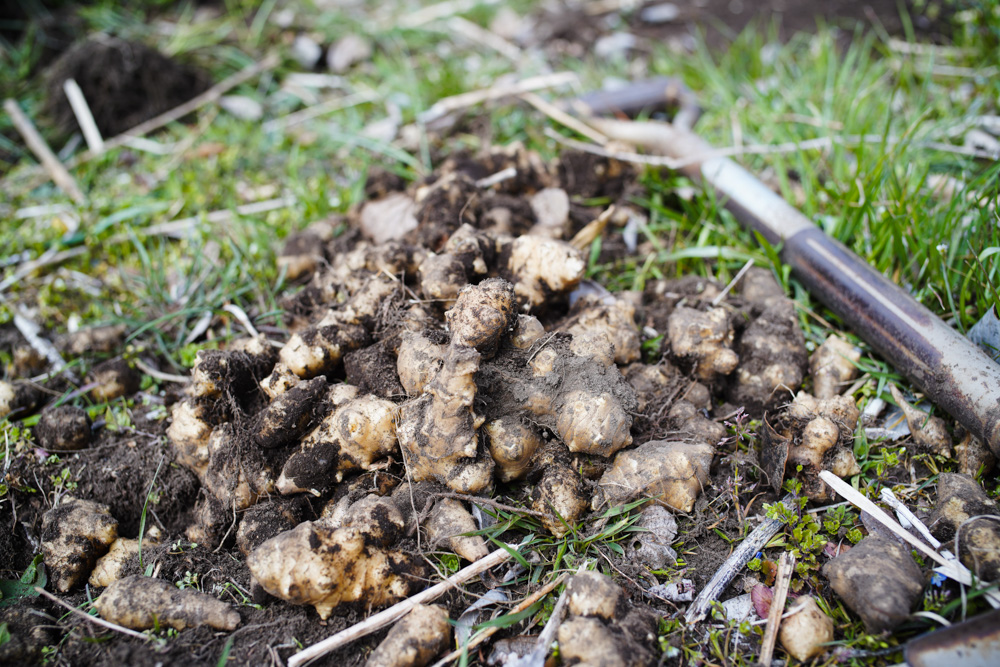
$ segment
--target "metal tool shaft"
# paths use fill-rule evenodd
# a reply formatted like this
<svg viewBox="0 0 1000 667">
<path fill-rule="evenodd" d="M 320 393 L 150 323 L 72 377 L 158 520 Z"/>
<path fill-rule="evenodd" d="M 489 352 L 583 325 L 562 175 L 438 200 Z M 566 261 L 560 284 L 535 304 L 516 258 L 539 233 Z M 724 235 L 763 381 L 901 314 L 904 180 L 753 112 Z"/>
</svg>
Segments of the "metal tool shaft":
<svg viewBox="0 0 1000 667">
<path fill-rule="evenodd" d="M 680 170 L 692 179 L 712 186 L 726 206 L 746 228 L 758 231 L 771 245 L 781 244 L 780 259 L 791 267 L 793 275 L 817 298 L 847 322 L 856 333 L 972 434 L 984 440 L 992 451 L 1000 457 L 1000 367 L 986 353 L 840 243 L 825 234 L 806 217 L 733 160 L 713 155 L 713 147 L 694 133 L 665 123 L 604 120 L 592 119 L 593 125 L 607 136 L 639 145 L 671 158 L 691 160 Z"/>
</svg>

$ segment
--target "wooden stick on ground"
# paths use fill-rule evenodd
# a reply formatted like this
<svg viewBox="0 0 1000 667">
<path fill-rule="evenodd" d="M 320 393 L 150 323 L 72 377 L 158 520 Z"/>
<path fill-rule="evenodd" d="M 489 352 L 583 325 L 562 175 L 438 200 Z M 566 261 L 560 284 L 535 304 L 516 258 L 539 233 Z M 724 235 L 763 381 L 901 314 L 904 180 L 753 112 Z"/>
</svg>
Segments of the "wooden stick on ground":
<svg viewBox="0 0 1000 667">
<path fill-rule="evenodd" d="M 55 155 L 49 146 L 37 131 L 32 122 L 13 99 L 5 99 L 4 108 L 10 117 L 13 124 L 23 138 L 26 144 L 39 160 L 46 171 L 59 188 L 72 198 L 78 204 L 85 204 L 86 198 L 73 177 Z"/>
<path fill-rule="evenodd" d="M 718 570 L 709 582 L 696 598 L 685 614 L 685 621 L 690 624 L 699 622 L 705 618 L 712 602 L 716 600 L 732 579 L 770 540 L 784 525 L 779 519 L 767 519 L 743 540 Z M 781 501 L 787 508 L 793 511 L 797 510 L 794 495 L 788 494 Z"/>
<path fill-rule="evenodd" d="M 773 596 L 768 616 L 766 629 L 758 664 L 764 667 L 770 667 L 776 642 L 795 561 L 794 555 L 789 552 L 783 553 L 779 562 Z"/>
<path fill-rule="evenodd" d="M 500 548 L 443 581 L 374 615 L 359 623 L 333 635 L 291 656 L 288 661 L 288 667 L 298 667 L 349 644 L 354 641 L 377 631 L 399 619 L 418 605 L 430 602 L 451 589 L 509 559 L 512 551 L 516 550 L 517 545 L 507 545 L 508 549 Z"/>
<path fill-rule="evenodd" d="M 63 85 L 64 91 L 87 143 L 89 150 L 98 156 L 104 152 L 104 141 L 81 88 L 73 78 L 67 78 Z"/>
<path fill-rule="evenodd" d="M 547 595 L 566 579 L 569 573 L 563 573 L 554 580 L 526 598 L 510 611 L 512 615 L 527 609 Z M 464 648 L 467 652 L 479 645 L 501 629 L 497 626 L 491 626 L 472 638 Z M 436 663 L 431 667 L 442 667 L 446 664 L 459 658 L 462 653 L 462 648 L 454 650 Z"/>
</svg>

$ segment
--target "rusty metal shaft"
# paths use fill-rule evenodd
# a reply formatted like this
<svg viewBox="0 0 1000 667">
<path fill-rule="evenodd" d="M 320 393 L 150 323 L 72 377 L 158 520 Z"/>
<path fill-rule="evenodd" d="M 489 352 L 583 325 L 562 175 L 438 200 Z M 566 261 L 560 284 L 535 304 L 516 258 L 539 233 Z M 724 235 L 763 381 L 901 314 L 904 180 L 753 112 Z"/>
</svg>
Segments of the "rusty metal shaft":
<svg viewBox="0 0 1000 667">
<path fill-rule="evenodd" d="M 947 324 L 839 242 L 826 235 L 807 218 L 733 160 L 713 155 L 713 147 L 694 133 L 665 123 L 590 119 L 591 124 L 607 136 L 645 147 L 662 155 L 687 161 L 704 155 L 705 159 L 689 162 L 680 170 L 692 179 L 712 186 L 726 206 L 746 228 L 759 232 L 771 245 L 781 244 L 780 259 L 792 268 L 793 275 L 816 297 L 847 322 L 856 333 L 972 434 L 984 440 L 995 455 L 1000 456 L 1000 367 L 985 352 Z"/>
</svg>

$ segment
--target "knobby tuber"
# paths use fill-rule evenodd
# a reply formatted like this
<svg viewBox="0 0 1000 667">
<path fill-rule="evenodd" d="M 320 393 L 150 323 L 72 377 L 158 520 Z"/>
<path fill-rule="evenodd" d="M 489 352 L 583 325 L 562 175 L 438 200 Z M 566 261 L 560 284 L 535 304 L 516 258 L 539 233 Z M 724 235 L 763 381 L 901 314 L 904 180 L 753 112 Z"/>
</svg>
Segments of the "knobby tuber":
<svg viewBox="0 0 1000 667">
<path fill-rule="evenodd" d="M 108 552 L 97 561 L 88 581 L 91 586 L 98 587 L 106 587 L 121 578 L 127 564 L 136 553 L 140 552 L 140 540 L 119 537 L 111 544 Z M 142 546 L 151 546 L 159 544 L 162 532 L 154 525 L 147 530 L 142 540 Z"/>
<path fill-rule="evenodd" d="M 923 590 L 923 578 L 908 549 L 896 542 L 879 536 L 870 535 L 848 551 L 843 553 L 824 565 L 821 572 L 829 579 L 832 589 L 843 599 L 844 603 L 862 618 L 869 633 L 876 633 L 893 629 L 907 618 L 913 605 Z"/>
<path fill-rule="evenodd" d="M 782 645 L 788 653 L 796 659 L 803 662 L 817 656 L 825 650 L 824 645 L 834 640 L 834 625 L 832 619 L 823 612 L 813 597 L 807 595 L 797 598 L 794 602 L 794 611 L 782 621 L 779 634 Z"/>
<path fill-rule="evenodd" d="M 837 335 L 830 335 L 810 358 L 810 370 L 813 381 L 813 393 L 817 399 L 821 400 L 831 398 L 841 393 L 849 382 L 858 375 L 858 369 L 856 365 L 862 355 L 860 349 L 852 345 Z"/>
<path fill-rule="evenodd" d="M 924 451 L 950 458 L 952 454 L 952 442 L 943 419 L 936 416 L 931 416 L 917 409 L 904 399 L 903 395 L 895 385 L 889 385 L 894 400 L 904 413 L 909 428 L 914 442 Z"/>
<path fill-rule="evenodd" d="M 112 359 L 99 364 L 92 369 L 88 376 L 88 382 L 96 385 L 91 391 L 91 395 L 97 402 L 109 402 L 117 398 L 132 395 L 140 389 L 141 383 L 141 374 L 124 359 Z"/>
<path fill-rule="evenodd" d="M 144 630 L 166 626 L 179 630 L 206 625 L 219 630 L 233 631 L 240 622 L 240 614 L 227 604 L 209 595 L 190 589 L 180 589 L 168 581 L 139 575 L 133 575 L 114 581 L 94 603 L 94 607 L 103 619 L 134 630 Z"/>
<path fill-rule="evenodd" d="M 658 440 L 648 442 L 633 449 L 621 452 L 615 457 L 613 465 L 601 478 L 592 505 L 595 510 L 607 505 L 612 506 L 623 504 L 637 498 L 650 498 L 664 503 L 672 509 L 690 513 L 698 496 L 707 483 L 714 450 L 709 444 Z"/>
<path fill-rule="evenodd" d="M 720 308 L 712 308 L 705 312 L 682 306 L 675 309 L 668 319 L 668 333 L 674 356 L 680 360 L 693 366 L 693 371 L 696 377 L 707 382 L 713 382 L 718 375 L 728 375 L 736 369 L 739 363 L 739 357 L 732 347 L 734 336 L 727 312 Z"/>
<path fill-rule="evenodd" d="M 438 605 L 417 605 L 393 627 L 365 663 L 365 667 L 422 667 L 427 664 L 437 655 L 449 647 L 452 632 L 447 609 Z"/>
<path fill-rule="evenodd" d="M 453 552 L 466 560 L 473 562 L 488 555 L 489 551 L 482 536 L 465 534 L 478 531 L 474 518 L 461 502 L 452 498 L 442 498 L 435 505 L 424 524 L 431 547 L 436 547 L 447 544 Z"/>
<path fill-rule="evenodd" d="M 327 619 L 335 607 L 344 602 L 363 601 L 366 606 L 383 606 L 410 595 L 416 587 L 423 572 L 422 565 L 408 555 L 384 547 L 397 538 L 399 529 L 388 521 L 365 526 L 332 527 L 322 522 L 305 521 L 294 528 L 264 542 L 251 553 L 246 562 L 256 581 L 270 594 L 295 604 L 309 604 L 315 608 L 321 619 Z"/>
<path fill-rule="evenodd" d="M 86 580 L 99 558 L 108 552 L 111 545 L 117 537 L 118 523 L 111 514 L 108 506 L 91 501 L 65 496 L 59 504 L 44 515 L 41 534 L 43 559 L 50 572 L 50 580 L 56 591 L 65 593 Z"/>
<path fill-rule="evenodd" d="M 989 497 L 977 481 L 969 475 L 942 472 L 938 481 L 938 502 L 928 522 L 934 536 L 943 541 L 953 540 L 957 543 L 959 559 L 978 577 L 987 582 L 994 582 L 1000 579 L 1000 512 L 995 501 Z"/>
</svg>

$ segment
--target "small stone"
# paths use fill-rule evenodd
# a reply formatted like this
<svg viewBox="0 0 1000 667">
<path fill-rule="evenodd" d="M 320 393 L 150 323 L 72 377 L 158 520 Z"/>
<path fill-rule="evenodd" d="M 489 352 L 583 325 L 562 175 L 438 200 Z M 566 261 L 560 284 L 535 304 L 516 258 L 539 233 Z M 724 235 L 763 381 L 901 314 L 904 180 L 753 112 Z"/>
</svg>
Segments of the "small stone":
<svg viewBox="0 0 1000 667">
<path fill-rule="evenodd" d="M 680 11 L 676 4 L 670 3 L 662 3 L 660 4 L 652 5 L 642 9 L 639 16 L 641 21 L 652 24 L 660 24 L 672 22 L 678 19 L 680 15 Z"/>
<path fill-rule="evenodd" d="M 292 56 L 305 70 L 312 70 L 315 68 L 323 54 L 323 48 L 316 41 L 309 37 L 304 35 L 298 35 L 294 41 L 292 47 Z"/>
<path fill-rule="evenodd" d="M 255 121 L 260 119 L 263 115 L 263 107 L 259 102 L 247 96 L 231 95 L 220 98 L 219 103 L 220 107 L 228 113 L 241 120 L 248 121 Z"/>
<path fill-rule="evenodd" d="M 364 38 L 354 34 L 349 34 L 337 41 L 329 50 L 327 54 L 327 66 L 334 73 L 343 73 L 356 64 L 370 59 L 373 53 L 373 48 L 370 42 Z"/>
</svg>

